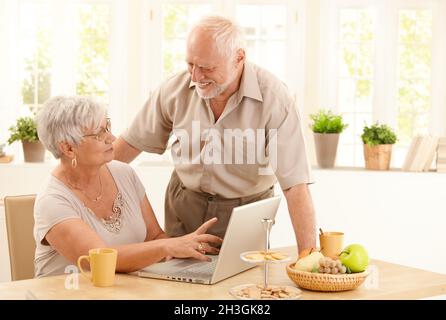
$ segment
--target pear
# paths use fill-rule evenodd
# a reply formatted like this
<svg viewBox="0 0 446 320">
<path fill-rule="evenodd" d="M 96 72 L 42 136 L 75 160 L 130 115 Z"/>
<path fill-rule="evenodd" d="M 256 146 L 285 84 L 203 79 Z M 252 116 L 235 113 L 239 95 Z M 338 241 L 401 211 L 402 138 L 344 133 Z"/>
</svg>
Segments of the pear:
<svg viewBox="0 0 446 320">
<path fill-rule="evenodd" d="M 313 268 L 319 268 L 319 261 L 323 258 L 324 258 L 323 254 L 317 251 L 316 251 L 305 257 L 300 259 L 296 262 L 294 267 L 296 270 L 303 271 L 311 272 Z"/>
</svg>

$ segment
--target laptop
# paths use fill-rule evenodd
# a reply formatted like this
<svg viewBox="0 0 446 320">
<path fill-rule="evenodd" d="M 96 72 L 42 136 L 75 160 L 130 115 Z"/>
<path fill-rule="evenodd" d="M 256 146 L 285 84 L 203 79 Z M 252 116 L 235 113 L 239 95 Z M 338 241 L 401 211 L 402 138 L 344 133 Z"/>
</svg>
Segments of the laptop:
<svg viewBox="0 0 446 320">
<path fill-rule="evenodd" d="M 245 262 L 239 258 L 242 252 L 254 250 L 264 250 L 266 233 L 261 220 L 265 218 L 274 220 L 280 203 L 280 196 L 273 197 L 237 207 L 233 209 L 220 251 L 218 255 L 208 255 L 213 260 L 210 262 L 205 262 L 194 259 L 172 259 L 166 262 L 156 263 L 149 266 L 138 271 L 137 275 L 142 277 L 162 279 L 203 284 L 213 284 L 249 269 L 255 267 L 255 264 Z"/>
</svg>

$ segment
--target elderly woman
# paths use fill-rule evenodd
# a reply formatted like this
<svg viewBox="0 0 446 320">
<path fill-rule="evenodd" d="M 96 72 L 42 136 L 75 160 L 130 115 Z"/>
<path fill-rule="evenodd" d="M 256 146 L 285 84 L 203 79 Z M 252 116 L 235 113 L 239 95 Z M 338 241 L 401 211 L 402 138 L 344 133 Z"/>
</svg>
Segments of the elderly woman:
<svg viewBox="0 0 446 320">
<path fill-rule="evenodd" d="M 190 257 L 206 261 L 205 253 L 215 254 L 219 251 L 209 243 L 220 244 L 222 240 L 218 237 L 204 233 L 217 221 L 213 219 L 202 224 L 195 232 L 176 238 L 168 238 L 159 225 L 146 195 L 144 187 L 134 171 L 129 165 L 114 160 L 114 153 L 112 143 L 115 139 L 111 132 L 111 122 L 106 116 L 106 109 L 95 101 L 82 97 L 56 97 L 47 101 L 37 117 L 39 138 L 45 146 L 60 162 L 54 170 L 42 192 L 37 196 L 34 213 L 35 217 L 34 237 L 37 245 L 35 259 L 35 277 L 63 274 L 67 265 L 75 264 L 78 256 L 88 254 L 89 248 L 110 247 L 118 249 L 117 272 L 132 272 L 168 257 L 186 258 Z"/>
</svg>

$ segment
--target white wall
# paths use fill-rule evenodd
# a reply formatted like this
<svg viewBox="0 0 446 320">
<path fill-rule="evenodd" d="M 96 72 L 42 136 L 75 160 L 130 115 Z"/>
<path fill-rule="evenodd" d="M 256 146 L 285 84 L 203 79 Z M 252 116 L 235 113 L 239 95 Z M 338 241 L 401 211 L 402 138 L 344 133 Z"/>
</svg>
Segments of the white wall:
<svg viewBox="0 0 446 320">
<path fill-rule="evenodd" d="M 446 274 L 446 234 L 443 230 L 446 226 L 446 206 L 444 200 L 444 187 L 446 183 L 446 174 L 434 173 L 414 173 L 394 171 L 386 172 L 341 169 L 331 170 L 315 169 L 313 173 L 316 183 L 310 186 L 317 214 L 317 225 L 326 231 L 333 230 L 345 232 L 345 244 L 360 243 L 366 247 L 372 257 L 392 262 Z M 48 175 L 53 165 L 47 164 L 0 165 L 0 196 L 35 193 Z M 148 163 L 136 166 L 136 170 L 145 185 L 148 196 L 161 224 L 163 224 L 164 193 L 172 170 L 171 165 L 164 163 Z M 294 234 L 290 223 L 285 200 L 283 199 L 277 216 L 276 225 L 272 228 L 271 241 L 273 247 L 294 245 Z M 0 281 L 9 281 L 9 259 L 5 247 L 6 240 L 3 215 L 0 216 Z"/>
<path fill-rule="evenodd" d="M 362 243 L 369 251 L 372 257 L 388 261 L 442 273 L 446 273 L 446 234 L 443 230 L 446 226 L 446 205 L 444 199 L 446 180 L 446 174 L 433 172 L 425 173 L 363 171 L 364 170 L 315 170 L 315 176 L 318 182 L 312 187 L 313 196 L 318 216 L 318 225 L 326 229 L 340 230 L 346 232 L 346 243 Z"/>
<path fill-rule="evenodd" d="M 321 84 L 321 60 L 320 43 L 321 39 L 320 34 L 320 0 L 308 0 L 306 3 L 305 40 L 304 48 L 305 52 L 305 66 L 304 97 L 301 99 L 297 99 L 298 106 L 302 108 L 302 120 L 304 124 L 304 132 L 306 137 L 308 153 L 311 163 L 316 165 L 316 155 L 314 149 L 313 138 L 313 134 L 310 128 L 310 115 L 317 112 L 321 108 L 327 108 L 330 106 L 321 106 L 320 98 L 321 94 L 320 90 Z M 303 106 L 299 103 L 302 99 L 304 102 Z"/>
</svg>

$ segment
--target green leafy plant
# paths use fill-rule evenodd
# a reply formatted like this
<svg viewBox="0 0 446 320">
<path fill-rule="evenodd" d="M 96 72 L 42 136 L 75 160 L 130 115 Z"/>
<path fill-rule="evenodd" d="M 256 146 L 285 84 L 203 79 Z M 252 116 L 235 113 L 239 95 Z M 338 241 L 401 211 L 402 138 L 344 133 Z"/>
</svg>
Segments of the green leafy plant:
<svg viewBox="0 0 446 320">
<path fill-rule="evenodd" d="M 34 117 L 22 117 L 18 118 L 15 125 L 10 127 L 9 130 L 11 134 L 8 140 L 8 143 L 11 144 L 16 141 L 26 141 L 31 142 L 38 141 L 37 129 L 36 122 Z"/>
<path fill-rule="evenodd" d="M 344 123 L 341 115 L 337 115 L 333 114 L 330 110 L 322 110 L 317 113 L 309 116 L 315 122 L 310 126 L 313 132 L 318 133 L 340 133 L 349 126 Z"/>
<path fill-rule="evenodd" d="M 380 125 L 377 123 L 369 127 L 365 126 L 363 129 L 363 133 L 361 136 L 363 143 L 372 146 L 383 144 L 393 144 L 397 141 L 397 137 L 393 129 L 388 126 L 384 124 Z"/>
</svg>

